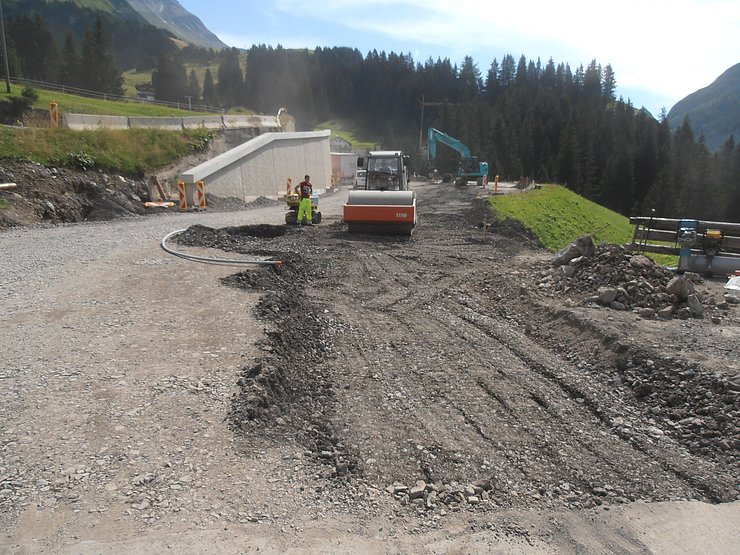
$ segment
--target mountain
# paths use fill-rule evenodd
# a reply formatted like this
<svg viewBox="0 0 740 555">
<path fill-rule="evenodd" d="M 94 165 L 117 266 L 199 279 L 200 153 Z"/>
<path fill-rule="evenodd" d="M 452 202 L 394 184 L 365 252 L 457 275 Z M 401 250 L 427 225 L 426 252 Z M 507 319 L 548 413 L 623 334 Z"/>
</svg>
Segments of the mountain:
<svg viewBox="0 0 740 555">
<path fill-rule="evenodd" d="M 97 18 L 101 17 L 111 37 L 117 63 L 124 69 L 136 67 L 152 67 L 159 53 L 177 50 L 171 38 L 176 38 L 196 46 L 220 50 L 226 48 L 225 44 L 206 28 L 200 20 L 182 7 L 176 0 L 2 0 L 6 25 L 6 33 L 13 35 L 13 19 L 20 17 L 32 18 L 39 15 L 49 29 L 58 46 L 64 43 L 66 34 L 70 31 L 79 44 L 87 29 L 91 28 Z M 32 37 L 16 37 L 23 42 L 34 39 Z"/>
<path fill-rule="evenodd" d="M 714 151 L 719 150 L 732 134 L 736 143 L 740 142 L 740 62 L 727 70 L 710 85 L 691 94 L 677 103 L 668 113 L 667 120 L 670 126 L 674 130 L 679 127 L 687 115 L 695 137 L 703 135 L 708 149 Z"/>
<path fill-rule="evenodd" d="M 207 29 L 200 19 L 181 6 L 177 0 L 128 0 L 129 5 L 140 14 L 149 23 L 154 26 L 168 31 L 180 39 L 197 46 L 219 50 L 228 47 L 217 36 Z"/>
</svg>

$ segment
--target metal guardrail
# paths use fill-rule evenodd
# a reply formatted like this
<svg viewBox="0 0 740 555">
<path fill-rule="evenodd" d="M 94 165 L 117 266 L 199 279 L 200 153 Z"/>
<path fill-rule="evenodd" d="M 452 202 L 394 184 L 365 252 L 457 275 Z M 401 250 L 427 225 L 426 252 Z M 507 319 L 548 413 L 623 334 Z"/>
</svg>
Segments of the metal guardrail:
<svg viewBox="0 0 740 555">
<path fill-rule="evenodd" d="M 68 86 L 22 78 L 17 78 L 11 77 L 10 81 L 15 84 L 22 85 L 26 84 L 36 86 L 40 88 L 92 98 L 96 98 L 106 100 L 112 100 L 150 104 L 169 107 L 185 111 L 191 111 L 213 113 L 221 114 L 226 112 L 223 108 L 199 104 L 194 105 L 190 102 L 185 102 L 181 103 L 155 100 L 148 100 L 135 97 L 109 94 Z"/>
<path fill-rule="evenodd" d="M 640 252 L 644 251 L 659 254 L 680 255 L 682 248 L 679 239 L 679 229 L 683 220 L 679 219 L 643 217 L 630 217 L 630 224 L 635 226 L 632 242 L 626 246 L 631 250 Z M 720 232 L 720 238 L 717 245 L 723 256 L 735 258 L 740 256 L 740 223 L 696 220 L 696 230 L 700 239 L 704 237 L 710 229 Z M 693 247 L 691 253 L 697 255 L 702 253 L 701 249 Z M 659 244 L 652 243 L 654 241 Z"/>
</svg>

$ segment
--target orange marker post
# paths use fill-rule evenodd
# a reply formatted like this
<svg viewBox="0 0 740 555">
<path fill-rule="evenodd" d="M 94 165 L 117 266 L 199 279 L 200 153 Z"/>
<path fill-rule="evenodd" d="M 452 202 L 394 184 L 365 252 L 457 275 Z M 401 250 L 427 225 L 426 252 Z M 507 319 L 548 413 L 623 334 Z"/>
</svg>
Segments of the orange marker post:
<svg viewBox="0 0 740 555">
<path fill-rule="evenodd" d="M 196 204 L 199 209 L 206 210 L 206 199 L 204 187 L 204 182 L 199 180 L 196 184 Z"/>
<path fill-rule="evenodd" d="M 180 180 L 178 183 L 179 208 L 180 211 L 187 211 L 188 207 L 187 203 L 186 190 L 186 185 L 184 181 Z"/>
<path fill-rule="evenodd" d="M 50 104 L 49 115 L 50 113 L 50 128 L 57 128 L 59 125 L 59 117 L 58 106 L 57 102 L 53 101 Z"/>
</svg>

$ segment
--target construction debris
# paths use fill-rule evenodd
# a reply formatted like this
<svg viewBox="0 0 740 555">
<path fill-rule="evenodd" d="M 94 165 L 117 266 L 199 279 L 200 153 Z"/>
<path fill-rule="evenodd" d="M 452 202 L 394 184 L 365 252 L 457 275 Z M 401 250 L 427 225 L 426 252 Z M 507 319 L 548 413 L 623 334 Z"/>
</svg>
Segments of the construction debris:
<svg viewBox="0 0 740 555">
<path fill-rule="evenodd" d="M 703 278 L 697 274 L 687 273 L 678 276 L 643 255 L 635 254 L 618 245 L 602 245 L 591 251 L 594 242 L 589 243 L 590 235 L 578 240 L 559 253 L 552 262 L 554 268 L 543 271 L 539 277 L 538 286 L 540 290 L 562 293 L 578 298 L 582 303 L 593 306 L 601 306 L 620 311 L 634 311 L 644 318 L 700 318 L 704 316 L 706 303 L 713 303 L 713 299 L 703 299 L 700 293 L 696 291 L 695 284 L 703 282 Z M 712 307 L 717 310 L 727 305 L 725 301 Z"/>
</svg>

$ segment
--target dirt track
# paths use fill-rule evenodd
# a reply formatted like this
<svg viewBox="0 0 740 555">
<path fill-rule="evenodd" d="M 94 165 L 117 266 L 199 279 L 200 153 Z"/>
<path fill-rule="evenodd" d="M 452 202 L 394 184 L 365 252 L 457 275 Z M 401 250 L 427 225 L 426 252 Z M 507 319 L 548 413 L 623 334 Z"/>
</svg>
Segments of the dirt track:
<svg viewBox="0 0 740 555">
<path fill-rule="evenodd" d="M 204 227 L 189 228 L 182 243 L 278 257 L 285 261 L 282 273 L 261 269 L 244 272 L 166 259 L 151 242 L 144 254 L 118 253 L 82 273 L 104 278 L 106 265 L 123 266 L 125 275 L 71 293 L 72 275 L 46 291 L 67 295 L 51 313 L 35 314 L 14 297 L 4 321 L 11 341 L 57 320 L 64 324 L 59 335 L 79 341 L 101 327 L 112 331 L 77 355 L 61 354 L 66 371 L 45 377 L 30 351 L 16 355 L 5 376 L 8 406 L 0 472 L 7 476 L 0 502 L 9 551 L 32 551 L 32 542 L 78 551 L 141 549 L 134 536 L 145 533 L 150 550 L 165 542 L 196 552 L 212 539 L 225 551 L 266 549 L 432 552 L 455 550 L 634 552 L 712 546 L 723 553 L 738 541 L 738 503 L 713 507 L 695 502 L 730 502 L 738 496 L 738 307 L 730 308 L 719 326 L 707 320 L 651 321 L 540 292 L 536 277 L 550 258 L 514 227 L 502 226 L 483 234 L 484 210 L 475 190 L 419 184 L 420 226 L 412 238 L 349 236 L 337 217 L 341 198 L 326 199 L 323 225 L 264 233 L 271 228 L 242 226 L 219 232 Z M 197 311 L 180 308 L 171 269 L 196 287 Z M 167 353 L 152 348 L 152 336 L 171 337 L 184 329 L 202 330 Z M 61 346 L 56 340 L 36 338 L 31 343 L 48 358 Z M 64 380 L 82 360 L 85 370 L 79 389 Z M 26 364 L 34 370 L 32 386 L 24 387 L 20 371 Z M 262 222 L 280 222 L 280 211 L 263 209 Z M 685 531 L 660 534 L 663 517 Z M 39 404 L 60 425 L 40 424 Z M 722 295 L 716 283 L 705 283 L 705 296 Z M 107 307 L 78 308 L 89 296 Z M 649 394 L 635 393 L 639 381 L 650 383 Z M 170 530 L 186 534 L 178 540 L 162 533 Z M 107 413 L 122 423 L 105 425 Z M 81 408 L 69 395 L 84 395 Z M 93 519 L 98 531 L 84 531 Z M 31 440 L 41 430 L 50 437 Z"/>
</svg>

